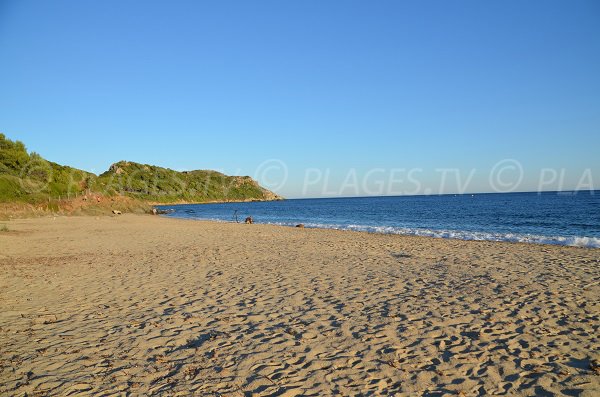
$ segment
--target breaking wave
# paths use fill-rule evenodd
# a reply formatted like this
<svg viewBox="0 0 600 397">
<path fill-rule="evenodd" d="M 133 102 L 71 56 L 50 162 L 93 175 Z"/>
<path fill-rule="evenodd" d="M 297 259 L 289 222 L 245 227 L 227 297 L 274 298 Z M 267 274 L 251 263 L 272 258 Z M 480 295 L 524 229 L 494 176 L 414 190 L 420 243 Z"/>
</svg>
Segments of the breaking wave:
<svg viewBox="0 0 600 397">
<path fill-rule="evenodd" d="M 454 230 L 437 230 L 417 228 L 407 228 L 387 226 L 349 225 L 341 225 L 317 223 L 303 223 L 306 228 L 328 229 L 353 231 L 383 234 L 390 234 L 464 240 L 513 242 L 569 246 L 591 248 L 600 248 L 600 238 L 580 236 L 546 236 L 529 234 L 507 233 L 498 233 Z M 228 223 L 232 220 L 228 220 L 213 218 L 191 217 L 187 216 L 183 218 Z M 270 222 L 255 222 L 258 223 L 294 227 L 298 223 L 284 222 Z M 176 215 L 169 215 L 172 217 L 179 217 Z"/>
<path fill-rule="evenodd" d="M 391 234 L 440 238 L 451 239 L 485 241 L 498 241 L 559 245 L 592 248 L 600 248 L 600 238 L 577 236 L 547 236 L 526 234 L 508 233 L 496 233 L 450 230 L 437 230 L 413 228 L 406 228 L 386 226 L 348 225 L 338 225 L 314 223 L 304 223 L 305 227 L 310 228 L 345 230 L 384 234 Z M 266 222 L 266 223 L 284 226 L 294 226 L 295 224 L 283 222 Z"/>
<path fill-rule="evenodd" d="M 515 242 L 594 248 L 600 248 L 600 218 L 597 210 L 600 205 L 600 191 L 573 195 L 551 193 L 515 193 L 478 195 L 476 200 L 472 196 L 409 196 L 287 200 L 272 202 L 203 204 L 199 205 L 178 205 L 162 206 L 162 210 L 172 210 L 167 216 L 197 219 L 214 220 L 223 222 L 242 221 L 251 214 L 257 223 L 291 226 L 301 223 L 310 228 L 334 229 L 376 233 L 467 240 Z"/>
</svg>

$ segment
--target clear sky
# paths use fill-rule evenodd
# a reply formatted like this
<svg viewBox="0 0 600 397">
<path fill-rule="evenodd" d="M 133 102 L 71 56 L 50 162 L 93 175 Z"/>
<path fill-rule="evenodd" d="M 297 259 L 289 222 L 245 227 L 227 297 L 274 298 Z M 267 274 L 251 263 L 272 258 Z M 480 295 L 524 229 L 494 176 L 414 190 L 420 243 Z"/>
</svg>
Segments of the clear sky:
<svg viewBox="0 0 600 397">
<path fill-rule="evenodd" d="M 217 169 L 233 174 L 250 175 L 287 197 L 416 193 L 507 190 L 566 189 L 592 185 L 600 189 L 600 1 L 586 1 L 190 1 L 56 1 L 0 0 L 0 131 L 51 160 L 101 174 L 112 163 L 123 159 L 181 169 Z"/>
</svg>

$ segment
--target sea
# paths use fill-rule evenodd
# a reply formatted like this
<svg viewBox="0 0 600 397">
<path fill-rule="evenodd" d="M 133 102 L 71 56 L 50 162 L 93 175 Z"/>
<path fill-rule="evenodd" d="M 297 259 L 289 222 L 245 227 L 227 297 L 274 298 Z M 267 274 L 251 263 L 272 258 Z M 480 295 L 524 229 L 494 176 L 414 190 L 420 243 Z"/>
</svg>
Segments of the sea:
<svg viewBox="0 0 600 397">
<path fill-rule="evenodd" d="M 168 217 L 229 222 L 242 222 L 250 215 L 256 223 L 291 226 L 302 224 L 307 228 L 317 228 L 347 230 L 389 234 L 424 236 L 450 239 L 518 242 L 600 248 L 600 191 L 576 191 L 578 192 L 501 193 L 448 195 L 363 197 L 341 198 L 289 199 L 281 201 L 178 205 L 167 205 L 158 207 L 169 212 Z"/>
</svg>

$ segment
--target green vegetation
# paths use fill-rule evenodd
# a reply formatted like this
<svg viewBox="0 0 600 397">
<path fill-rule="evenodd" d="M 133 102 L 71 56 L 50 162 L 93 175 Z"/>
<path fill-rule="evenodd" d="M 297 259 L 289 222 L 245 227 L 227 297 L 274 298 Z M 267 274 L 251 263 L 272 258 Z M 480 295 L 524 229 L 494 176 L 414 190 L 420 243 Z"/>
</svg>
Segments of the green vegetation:
<svg viewBox="0 0 600 397">
<path fill-rule="evenodd" d="M 267 200 L 280 199 L 275 194 L 261 187 L 250 177 L 227 176 L 216 171 L 200 170 L 185 172 L 178 172 L 173 170 L 155 166 L 122 161 L 112 165 L 108 171 L 100 175 L 95 182 L 100 189 L 111 194 L 125 194 L 153 202 L 165 203 L 182 202 L 235 201 L 251 200 Z"/>
<path fill-rule="evenodd" d="M 0 133 L 0 202 L 11 202 L 18 201 L 34 203 L 54 198 L 69 198 L 78 194 L 88 188 L 86 182 L 95 175 L 71 167 L 63 166 L 46 160 L 36 153 L 28 153 L 23 143 L 19 141 L 13 142 Z"/>
<path fill-rule="evenodd" d="M 12 142 L 0 133 L 0 203 L 12 203 L 19 202 L 35 205 L 43 202 L 47 209 L 53 211 L 61 205 L 55 201 L 68 200 L 96 200 L 100 202 L 99 197 L 108 198 L 126 198 L 138 201 L 158 203 L 229 201 L 264 200 L 276 200 L 282 198 L 261 187 L 251 177 L 228 176 L 215 171 L 201 170 L 185 172 L 179 172 L 166 168 L 124 161 L 113 164 L 108 171 L 98 176 L 88 172 L 50 162 L 35 153 L 28 153 L 24 144 L 19 141 Z"/>
</svg>

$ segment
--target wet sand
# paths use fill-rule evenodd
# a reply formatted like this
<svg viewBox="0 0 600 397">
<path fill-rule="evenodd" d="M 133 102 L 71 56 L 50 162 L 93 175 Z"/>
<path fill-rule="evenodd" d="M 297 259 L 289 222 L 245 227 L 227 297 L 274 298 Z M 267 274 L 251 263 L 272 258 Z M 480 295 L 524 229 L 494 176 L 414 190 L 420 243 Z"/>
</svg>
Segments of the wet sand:
<svg viewBox="0 0 600 397">
<path fill-rule="evenodd" d="M 488 242 L 475 242 L 323 230 L 177 220 L 141 215 L 107 217 L 64 217 L 6 221 L 9 231 L 0 233 L 0 395 L 91 395 L 324 396 L 328 395 L 469 396 L 497 395 L 520 396 L 600 396 L 600 371 L 594 364 L 600 357 L 600 249 Z"/>
</svg>

